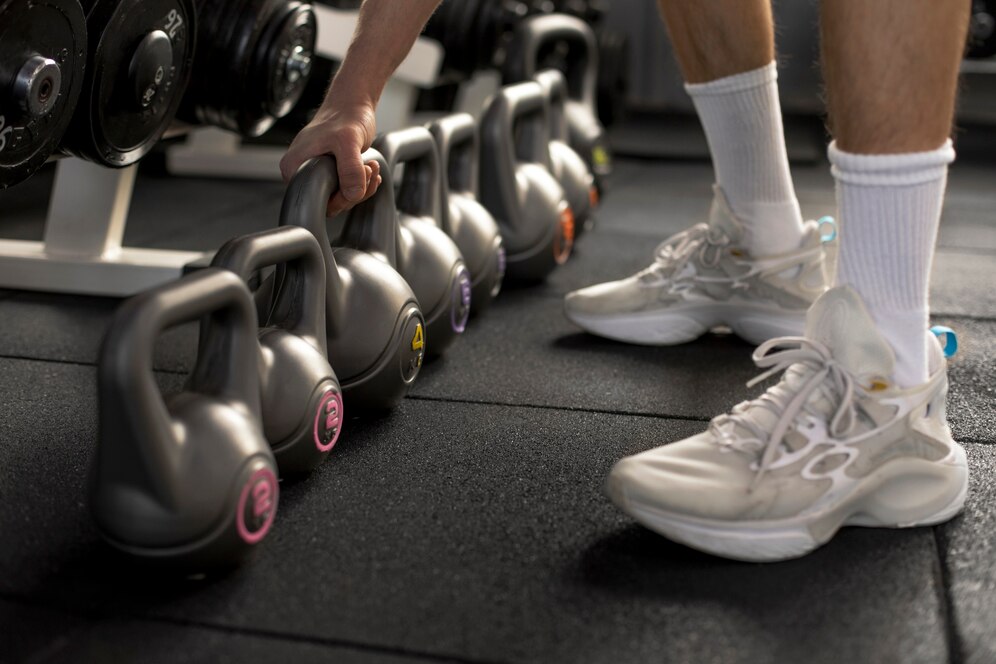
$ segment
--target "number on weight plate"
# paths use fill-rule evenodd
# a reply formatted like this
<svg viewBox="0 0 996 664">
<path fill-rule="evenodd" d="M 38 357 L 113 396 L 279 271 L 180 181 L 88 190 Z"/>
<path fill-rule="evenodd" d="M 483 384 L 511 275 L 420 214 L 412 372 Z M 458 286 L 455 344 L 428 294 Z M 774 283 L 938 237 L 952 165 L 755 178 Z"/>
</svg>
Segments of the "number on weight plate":
<svg viewBox="0 0 996 664">
<path fill-rule="evenodd" d="M 7 138 L 13 131 L 13 127 L 5 127 L 6 121 L 4 116 L 0 114 L 0 152 L 3 152 L 7 144 Z"/>
<path fill-rule="evenodd" d="M 167 18 L 167 24 L 165 28 L 171 38 L 175 38 L 177 32 L 182 26 L 184 22 L 178 11 L 175 8 L 169 11 Z"/>
</svg>

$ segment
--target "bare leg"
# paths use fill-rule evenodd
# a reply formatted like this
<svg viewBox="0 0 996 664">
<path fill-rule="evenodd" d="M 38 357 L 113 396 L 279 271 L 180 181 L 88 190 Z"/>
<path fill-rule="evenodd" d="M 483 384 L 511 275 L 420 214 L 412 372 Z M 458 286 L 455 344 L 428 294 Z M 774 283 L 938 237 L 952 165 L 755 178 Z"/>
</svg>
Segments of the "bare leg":
<svg viewBox="0 0 996 664">
<path fill-rule="evenodd" d="M 829 102 L 830 125 L 837 139 L 828 150 L 836 180 L 841 235 L 836 284 L 854 288 L 862 297 L 880 330 L 895 352 L 894 380 L 904 388 L 920 384 L 936 369 L 930 360 L 928 293 L 930 272 L 946 183 L 948 164 L 955 158 L 950 136 L 960 60 L 964 48 L 970 3 L 954 0 L 823 0 L 823 55 Z"/>
<path fill-rule="evenodd" d="M 959 66 L 965 45 L 971 3 L 957 0 L 825 0 L 822 4 L 822 47 L 831 127 L 839 148 L 848 152 L 866 154 L 888 154 L 932 150 L 943 144 L 951 131 Z"/>
<path fill-rule="evenodd" d="M 705 2 L 694 0 L 659 0 L 659 6 L 665 21 L 673 47 L 687 83 L 702 83 L 763 67 L 774 60 L 774 36 L 770 0 L 709 0 Z"/>
</svg>

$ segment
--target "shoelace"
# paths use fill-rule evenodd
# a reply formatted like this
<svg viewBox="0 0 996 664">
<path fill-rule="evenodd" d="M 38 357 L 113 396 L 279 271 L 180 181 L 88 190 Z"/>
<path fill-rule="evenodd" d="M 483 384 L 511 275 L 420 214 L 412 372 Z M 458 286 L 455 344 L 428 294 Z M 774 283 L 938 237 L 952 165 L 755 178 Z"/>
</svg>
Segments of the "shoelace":
<svg viewBox="0 0 996 664">
<path fill-rule="evenodd" d="M 655 262 L 645 271 L 664 276 L 679 274 L 687 262 L 698 253 L 700 262 L 706 267 L 713 268 L 718 265 L 722 248 L 730 243 L 729 238 L 716 233 L 706 224 L 697 224 L 663 241 L 655 250 Z"/>
<path fill-rule="evenodd" d="M 747 383 L 750 388 L 777 373 L 799 364 L 804 367 L 798 374 L 801 385 L 787 386 L 784 381 L 772 387 L 757 399 L 739 404 L 731 413 L 718 416 L 710 424 L 710 432 L 724 445 L 737 445 L 731 439 L 731 426 L 739 425 L 751 433 L 755 438 L 740 441 L 739 448 L 752 444 L 763 450 L 751 488 L 755 488 L 776 458 L 776 454 L 792 424 L 803 411 L 815 414 L 807 405 L 814 392 L 822 390 L 830 402 L 835 404 L 827 431 L 834 439 L 846 436 L 853 430 L 857 417 L 854 401 L 855 393 L 855 381 L 851 374 L 833 358 L 829 348 L 817 341 L 802 337 L 785 337 L 770 340 L 760 345 L 753 354 L 755 365 L 768 369 Z M 777 417 L 774 427 L 767 433 L 746 415 L 754 408 L 763 408 Z"/>
</svg>

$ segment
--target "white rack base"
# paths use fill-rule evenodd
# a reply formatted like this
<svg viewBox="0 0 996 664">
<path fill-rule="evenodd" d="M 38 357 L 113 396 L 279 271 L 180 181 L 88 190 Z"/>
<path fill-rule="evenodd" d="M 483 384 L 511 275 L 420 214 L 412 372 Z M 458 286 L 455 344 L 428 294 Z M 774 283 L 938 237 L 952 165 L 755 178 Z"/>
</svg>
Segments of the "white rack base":
<svg viewBox="0 0 996 664">
<path fill-rule="evenodd" d="M 73 157 L 58 161 L 45 229 L 43 242 L 0 239 L 0 288 L 111 296 L 127 296 L 179 277 L 187 264 L 204 259 L 204 252 L 165 250 L 123 247 L 122 242 L 138 166 L 115 171 Z"/>
</svg>

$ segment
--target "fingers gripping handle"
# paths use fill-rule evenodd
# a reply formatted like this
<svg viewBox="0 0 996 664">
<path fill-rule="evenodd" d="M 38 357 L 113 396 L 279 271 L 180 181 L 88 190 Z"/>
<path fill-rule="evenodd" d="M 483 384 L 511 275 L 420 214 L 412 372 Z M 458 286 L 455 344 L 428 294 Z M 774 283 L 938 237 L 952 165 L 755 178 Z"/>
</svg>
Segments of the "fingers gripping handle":
<svg viewBox="0 0 996 664">
<path fill-rule="evenodd" d="M 382 182 L 372 197 L 352 208 L 349 213 L 340 240 L 347 246 L 370 253 L 380 254 L 393 269 L 399 264 L 397 258 L 399 226 L 398 214 L 395 205 L 395 197 L 393 181 L 388 163 L 383 155 L 375 149 L 369 149 L 360 156 L 365 163 L 377 162 L 379 166 Z"/>
</svg>

